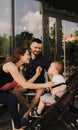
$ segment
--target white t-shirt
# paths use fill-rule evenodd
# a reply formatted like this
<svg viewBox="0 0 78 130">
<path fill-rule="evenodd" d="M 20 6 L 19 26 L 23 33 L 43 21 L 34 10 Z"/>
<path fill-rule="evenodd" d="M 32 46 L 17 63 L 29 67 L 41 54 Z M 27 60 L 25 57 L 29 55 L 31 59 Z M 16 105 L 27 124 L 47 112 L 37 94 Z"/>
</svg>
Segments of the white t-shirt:
<svg viewBox="0 0 78 130">
<path fill-rule="evenodd" d="M 59 74 L 52 77 L 52 82 L 55 82 L 57 84 L 61 83 L 65 83 L 66 82 L 64 77 L 61 75 Z M 59 97 L 63 95 L 65 92 L 60 92 L 56 94 L 58 95 L 56 96 L 60 96 Z M 53 90 L 60 89 L 58 88 L 62 86 L 60 86 L 53 88 Z M 65 88 L 65 85 L 64 86 Z"/>
</svg>

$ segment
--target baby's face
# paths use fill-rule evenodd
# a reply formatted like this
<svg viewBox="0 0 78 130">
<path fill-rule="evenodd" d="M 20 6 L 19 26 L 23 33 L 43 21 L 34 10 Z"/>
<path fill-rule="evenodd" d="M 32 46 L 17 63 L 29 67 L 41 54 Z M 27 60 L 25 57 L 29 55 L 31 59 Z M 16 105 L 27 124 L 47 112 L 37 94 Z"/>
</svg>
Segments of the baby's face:
<svg viewBox="0 0 78 130">
<path fill-rule="evenodd" d="M 48 70 L 48 75 L 53 75 L 54 74 L 56 70 L 54 62 L 53 64 L 52 62 Z"/>
</svg>

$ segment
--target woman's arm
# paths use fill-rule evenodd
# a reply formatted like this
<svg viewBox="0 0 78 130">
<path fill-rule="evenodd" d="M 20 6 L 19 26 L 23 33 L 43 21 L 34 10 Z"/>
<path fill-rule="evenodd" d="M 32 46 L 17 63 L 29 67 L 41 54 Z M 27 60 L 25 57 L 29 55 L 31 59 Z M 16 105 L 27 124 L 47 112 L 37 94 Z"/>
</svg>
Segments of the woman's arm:
<svg viewBox="0 0 78 130">
<path fill-rule="evenodd" d="M 10 73 L 15 81 L 24 88 L 27 89 L 25 88 L 32 89 L 43 88 L 47 88 L 55 85 L 55 84 L 51 82 L 43 83 L 45 84 L 41 83 L 41 84 L 30 83 L 25 80 L 24 76 L 19 73 L 18 69 L 14 63 L 9 62 L 9 63 L 4 64 L 3 69 L 6 73 Z"/>
<path fill-rule="evenodd" d="M 32 83 L 40 76 L 42 69 L 39 65 L 36 70 L 36 71 L 35 75 L 30 79 L 26 81 Z M 23 77 L 23 72 L 22 72 L 24 68 L 24 66 L 21 66 L 20 69 L 20 73 Z"/>
<path fill-rule="evenodd" d="M 22 65 L 19 69 L 21 75 L 23 76 L 24 65 L 23 67 Z"/>
</svg>

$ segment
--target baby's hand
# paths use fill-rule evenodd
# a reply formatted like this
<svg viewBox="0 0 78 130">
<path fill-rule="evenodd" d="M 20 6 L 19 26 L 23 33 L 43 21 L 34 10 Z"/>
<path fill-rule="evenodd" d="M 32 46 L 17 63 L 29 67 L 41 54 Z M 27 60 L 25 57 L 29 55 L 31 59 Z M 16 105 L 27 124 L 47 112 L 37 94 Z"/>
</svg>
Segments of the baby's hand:
<svg viewBox="0 0 78 130">
<path fill-rule="evenodd" d="M 52 89 L 53 90 L 51 86 L 49 89 L 51 93 Z"/>
<path fill-rule="evenodd" d="M 56 94 L 57 93 L 53 90 L 52 89 L 51 93 L 54 97 Z"/>
<path fill-rule="evenodd" d="M 43 67 L 39 66 L 36 68 L 36 74 L 39 76 L 41 74 L 42 68 Z"/>
</svg>

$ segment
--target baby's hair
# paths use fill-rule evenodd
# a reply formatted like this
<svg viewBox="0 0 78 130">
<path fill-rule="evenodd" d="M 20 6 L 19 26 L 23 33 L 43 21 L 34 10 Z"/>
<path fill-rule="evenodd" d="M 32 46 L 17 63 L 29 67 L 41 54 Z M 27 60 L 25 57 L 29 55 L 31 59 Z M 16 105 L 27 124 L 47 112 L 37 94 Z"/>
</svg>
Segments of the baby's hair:
<svg viewBox="0 0 78 130">
<path fill-rule="evenodd" d="M 51 62 L 55 64 L 55 67 L 60 75 L 61 74 L 63 73 L 63 62 L 58 60 L 54 60 L 56 61 Z"/>
</svg>

